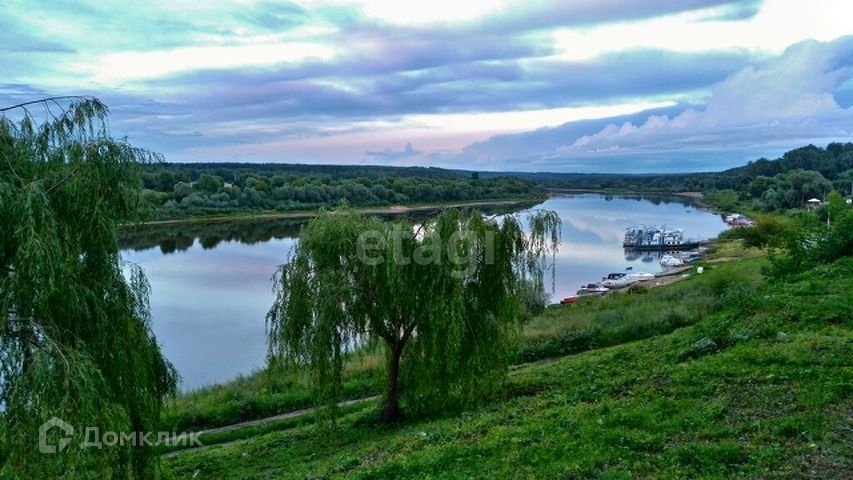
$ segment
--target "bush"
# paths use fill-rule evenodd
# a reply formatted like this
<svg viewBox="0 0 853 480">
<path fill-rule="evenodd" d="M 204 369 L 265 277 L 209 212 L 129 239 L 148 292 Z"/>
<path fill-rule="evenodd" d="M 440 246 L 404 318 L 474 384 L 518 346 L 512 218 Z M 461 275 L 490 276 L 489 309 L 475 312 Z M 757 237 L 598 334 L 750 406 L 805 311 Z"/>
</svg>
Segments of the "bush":
<svg viewBox="0 0 853 480">
<path fill-rule="evenodd" d="M 768 271 L 769 276 L 776 279 L 808 270 L 816 265 L 831 263 L 839 258 L 853 254 L 853 208 L 846 204 L 837 192 L 833 192 L 828 198 L 825 206 L 818 212 L 806 212 L 797 216 L 782 242 L 784 250 L 780 253 L 771 256 L 771 267 Z"/>
<path fill-rule="evenodd" d="M 778 247 L 782 245 L 790 229 L 788 220 L 787 222 L 782 215 L 763 215 L 758 217 L 756 226 L 748 228 L 739 228 L 733 229 L 727 232 L 727 236 L 735 238 L 742 239 L 745 246 L 759 248 Z"/>
</svg>

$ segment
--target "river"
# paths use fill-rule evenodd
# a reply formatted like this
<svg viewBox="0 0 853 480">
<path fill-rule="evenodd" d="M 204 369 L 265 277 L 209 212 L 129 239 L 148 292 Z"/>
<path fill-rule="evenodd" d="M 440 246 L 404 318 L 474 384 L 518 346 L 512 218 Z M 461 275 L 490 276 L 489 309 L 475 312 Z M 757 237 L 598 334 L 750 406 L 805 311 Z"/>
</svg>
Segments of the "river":
<svg viewBox="0 0 853 480">
<path fill-rule="evenodd" d="M 151 284 L 152 327 L 165 355 L 176 367 L 182 378 L 181 389 L 188 390 L 228 380 L 264 367 L 266 351 L 265 315 L 273 299 L 271 276 L 297 240 L 300 222 L 292 220 L 267 220 L 202 224 L 174 224 L 145 229 L 122 240 L 122 259 L 143 267 Z M 623 271 L 630 266 L 636 271 L 658 272 L 661 268 L 654 255 L 626 255 L 621 245 L 625 228 L 636 224 L 661 225 L 684 230 L 685 238 L 703 239 L 715 237 L 727 227 L 720 216 L 692 205 L 688 199 L 607 196 L 599 194 L 556 195 L 531 208 L 555 210 L 562 218 L 562 240 L 555 264 L 556 280 L 553 296 L 555 300 L 574 294 L 580 285 L 599 280 L 605 273 Z"/>
</svg>

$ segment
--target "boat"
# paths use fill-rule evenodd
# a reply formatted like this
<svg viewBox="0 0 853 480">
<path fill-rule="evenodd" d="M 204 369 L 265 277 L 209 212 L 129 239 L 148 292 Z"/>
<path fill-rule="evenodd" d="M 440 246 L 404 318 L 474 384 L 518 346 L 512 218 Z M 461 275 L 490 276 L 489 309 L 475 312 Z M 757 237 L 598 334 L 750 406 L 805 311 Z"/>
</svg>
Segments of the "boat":
<svg viewBox="0 0 853 480">
<path fill-rule="evenodd" d="M 755 222 L 747 216 L 737 213 L 733 213 L 726 216 L 725 221 L 728 225 L 735 228 L 750 227 L 755 226 Z"/>
<path fill-rule="evenodd" d="M 599 283 L 591 283 L 582 286 L 577 292 L 580 295 L 601 295 L 608 292 L 610 290 Z"/>
<path fill-rule="evenodd" d="M 626 287 L 632 284 L 637 282 L 637 280 L 633 278 L 626 276 L 623 276 L 615 278 L 607 278 L 602 281 L 602 285 L 610 289 L 617 289 Z"/>
<path fill-rule="evenodd" d="M 626 228 L 623 244 L 623 248 L 631 250 L 650 251 L 672 251 L 698 248 L 699 242 L 695 240 L 685 240 L 683 236 L 683 231 L 679 229 L 668 230 L 664 227 L 647 226 L 642 224 Z"/>
<path fill-rule="evenodd" d="M 701 252 L 680 252 L 680 258 L 686 262 L 691 262 L 702 259 L 703 255 Z"/>
<path fill-rule="evenodd" d="M 655 278 L 654 274 L 649 273 L 645 272 L 641 272 L 632 272 L 627 274 L 626 277 L 642 282 L 651 280 Z"/>
<path fill-rule="evenodd" d="M 664 255 L 660 260 L 660 264 L 665 267 L 677 267 L 682 266 L 686 263 L 680 258 L 676 257 L 672 255 Z"/>
<path fill-rule="evenodd" d="M 578 298 L 577 296 L 570 296 L 562 299 L 560 302 L 561 305 L 571 304 L 576 302 Z"/>
</svg>

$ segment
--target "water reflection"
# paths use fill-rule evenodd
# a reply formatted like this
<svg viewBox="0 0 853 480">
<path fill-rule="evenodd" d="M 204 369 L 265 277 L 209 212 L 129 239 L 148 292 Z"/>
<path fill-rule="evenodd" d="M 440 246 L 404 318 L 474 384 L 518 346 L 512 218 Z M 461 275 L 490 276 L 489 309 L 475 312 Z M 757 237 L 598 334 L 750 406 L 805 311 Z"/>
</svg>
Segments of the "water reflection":
<svg viewBox="0 0 853 480">
<path fill-rule="evenodd" d="M 142 265 L 152 285 L 151 305 L 154 331 L 166 355 L 177 367 L 183 378 L 182 387 L 187 389 L 224 381 L 263 366 L 266 350 L 264 317 L 273 300 L 270 279 L 277 266 L 283 262 L 295 242 L 304 220 L 280 219 L 197 224 L 171 224 L 130 229 L 120 241 L 123 259 Z M 725 228 L 722 219 L 681 199 L 627 197 L 584 194 L 554 197 L 531 208 L 554 209 L 562 219 L 562 243 L 556 257 L 555 299 L 573 294 L 583 284 L 596 281 L 609 272 L 623 271 L 630 266 L 636 271 L 658 272 L 661 268 L 657 260 L 661 253 L 627 252 L 622 249 L 623 229 L 634 224 L 661 225 L 683 229 L 687 238 L 712 238 Z M 431 212 L 415 212 L 408 217 L 415 222 Z M 506 213 L 493 208 L 487 213 Z"/>
<path fill-rule="evenodd" d="M 257 219 L 221 222 L 160 224 L 129 227 L 123 234 L 119 242 L 120 249 L 138 251 L 159 247 L 160 252 L 165 255 L 188 251 L 197 241 L 203 250 L 213 250 L 223 242 L 237 242 L 248 245 L 297 237 L 304 220 L 284 219 Z"/>
</svg>

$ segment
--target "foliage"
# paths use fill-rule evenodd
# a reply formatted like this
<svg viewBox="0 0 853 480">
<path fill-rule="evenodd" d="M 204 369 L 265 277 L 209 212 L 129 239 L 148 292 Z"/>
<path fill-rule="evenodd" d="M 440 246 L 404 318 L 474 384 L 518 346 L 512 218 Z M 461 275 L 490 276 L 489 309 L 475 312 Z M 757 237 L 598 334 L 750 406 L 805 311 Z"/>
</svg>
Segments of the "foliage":
<svg viewBox="0 0 853 480">
<path fill-rule="evenodd" d="M 553 211 L 531 214 L 529 231 L 525 233 L 519 220 L 510 214 L 499 221 L 484 218 L 480 213 L 449 210 L 425 221 L 416 229 L 405 223 L 385 222 L 349 212 L 323 212 L 306 226 L 287 263 L 283 265 L 275 280 L 277 297 L 268 315 L 270 357 L 273 365 L 282 360 L 310 369 L 320 400 L 332 408 L 340 398 L 343 363 L 347 351 L 380 342 L 387 358 L 387 386 L 383 418 L 392 422 L 400 416 L 400 397 L 411 412 L 438 409 L 457 402 L 469 404 L 500 384 L 510 358 L 514 338 L 520 333 L 522 308 L 521 290 L 528 281 L 541 288 L 546 253 L 554 251 L 558 242 L 559 218 Z"/>
<path fill-rule="evenodd" d="M 179 218 L 195 215 L 225 214 L 243 212 L 310 210 L 325 206 L 336 206 L 343 202 L 353 207 L 382 206 L 398 204 L 427 204 L 491 200 L 540 198 L 545 195 L 543 189 L 529 181 L 508 177 L 496 177 L 482 180 L 466 172 L 421 167 L 403 168 L 367 166 L 344 166 L 269 164 L 160 164 L 145 167 L 143 178 L 151 211 L 151 217 L 160 219 Z"/>
<path fill-rule="evenodd" d="M 157 426 L 163 397 L 175 388 L 175 374 L 170 364 L 163 358 L 149 326 L 148 283 L 139 268 L 129 268 L 129 280 L 123 275 L 116 243 L 117 226 L 135 219 L 141 207 L 139 165 L 157 156 L 110 137 L 106 127 L 107 107 L 94 98 L 73 98 L 32 102 L 1 111 L 0 124 L 0 222 L 5 227 L 0 240 L 0 406 L 4 426 L 2 478 L 151 478 L 156 472 L 156 463 L 149 448 L 78 448 L 86 426 L 122 432 L 154 431 Z M 73 425 L 78 435 L 65 452 L 51 456 L 38 453 L 38 426 L 52 417 L 58 417 Z M 33 111 L 44 113 L 45 121 L 37 120 Z"/>
<path fill-rule="evenodd" d="M 749 184 L 748 188 L 751 195 L 759 201 L 761 208 L 768 210 L 783 210 L 805 206 L 806 200 L 815 197 L 822 199 L 833 188 L 831 182 L 825 178 L 817 171 L 797 169 L 771 177 L 759 176 Z"/>
<path fill-rule="evenodd" d="M 522 312 L 523 319 L 527 321 L 541 314 L 545 309 L 549 300 L 549 294 L 544 285 L 533 281 L 528 281 L 519 285 L 519 296 L 521 300 Z"/>
<path fill-rule="evenodd" d="M 853 254 L 853 209 L 834 191 L 818 212 L 802 212 L 795 218 L 793 226 L 784 238 L 783 250 L 771 258 L 772 265 L 771 274 L 776 278 L 804 271 L 816 265 L 830 263 L 839 258 Z"/>
<path fill-rule="evenodd" d="M 833 189 L 849 193 L 853 184 L 853 143 L 830 143 L 825 149 L 811 145 L 789 151 L 776 160 L 760 159 L 743 166 L 719 172 L 679 174 L 636 175 L 514 172 L 510 173 L 478 172 L 415 167 L 341 166 L 315 165 L 211 163 L 201 164 L 159 164 L 146 167 L 143 178 L 148 204 L 152 207 L 150 218 L 163 219 L 202 215 L 248 212 L 307 210 L 337 205 L 343 201 L 354 207 L 512 199 L 526 199 L 544 196 L 543 188 L 672 194 L 682 192 L 704 192 L 704 203 L 725 211 L 760 210 L 782 210 L 801 207 L 804 201 L 812 197 L 822 198 Z"/>
<path fill-rule="evenodd" d="M 810 145 L 792 150 L 774 160 L 760 159 L 743 166 L 719 172 L 655 175 L 513 173 L 517 177 L 532 180 L 548 188 L 588 189 L 610 191 L 631 191 L 651 193 L 672 194 L 682 192 L 705 192 L 704 203 L 725 211 L 737 211 L 745 207 L 768 211 L 802 207 L 805 200 L 814 197 L 822 198 L 834 188 L 846 192 L 850 191 L 853 181 L 853 143 L 830 143 L 825 149 Z"/>
<path fill-rule="evenodd" d="M 722 236 L 726 238 L 735 238 L 742 239 L 745 246 L 759 248 L 777 248 L 782 247 L 785 242 L 791 228 L 791 221 L 785 216 L 778 214 L 765 214 L 759 216 L 755 219 L 756 225 L 750 228 L 736 228 L 726 231 Z"/>
<path fill-rule="evenodd" d="M 703 198 L 703 202 L 713 206 L 718 209 L 729 212 L 738 211 L 741 201 L 737 192 L 730 189 L 725 189 L 723 190 L 716 190 L 706 193 Z"/>
</svg>

